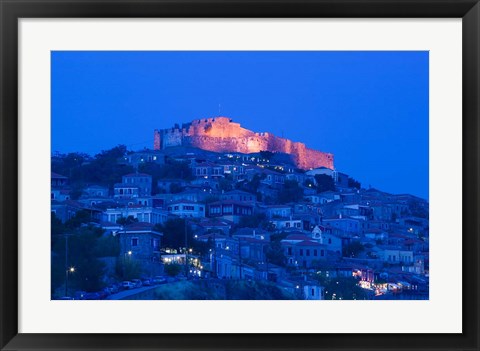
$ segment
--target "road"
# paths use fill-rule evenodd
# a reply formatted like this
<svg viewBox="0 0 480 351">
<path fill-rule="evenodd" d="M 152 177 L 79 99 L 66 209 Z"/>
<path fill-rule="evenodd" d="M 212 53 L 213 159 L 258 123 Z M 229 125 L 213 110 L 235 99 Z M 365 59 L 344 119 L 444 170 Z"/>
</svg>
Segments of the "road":
<svg viewBox="0 0 480 351">
<path fill-rule="evenodd" d="M 129 296 L 133 295 L 156 288 L 155 284 L 152 286 L 148 286 L 137 288 L 122 291 L 118 293 L 110 295 L 105 299 L 107 300 L 120 300 Z"/>
</svg>

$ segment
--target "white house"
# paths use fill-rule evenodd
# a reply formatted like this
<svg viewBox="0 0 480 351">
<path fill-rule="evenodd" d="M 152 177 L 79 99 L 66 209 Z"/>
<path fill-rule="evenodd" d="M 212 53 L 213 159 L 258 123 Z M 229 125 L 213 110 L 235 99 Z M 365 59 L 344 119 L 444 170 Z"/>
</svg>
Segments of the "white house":
<svg viewBox="0 0 480 351">
<path fill-rule="evenodd" d="M 204 204 L 186 200 L 179 200 L 168 204 L 167 207 L 168 212 L 172 214 L 177 215 L 181 217 L 190 217 L 201 218 L 205 217 L 205 206 Z"/>
<path fill-rule="evenodd" d="M 306 285 L 303 287 L 304 293 L 304 299 L 307 300 L 324 300 L 324 288 L 320 286 L 316 285 Z"/>
</svg>

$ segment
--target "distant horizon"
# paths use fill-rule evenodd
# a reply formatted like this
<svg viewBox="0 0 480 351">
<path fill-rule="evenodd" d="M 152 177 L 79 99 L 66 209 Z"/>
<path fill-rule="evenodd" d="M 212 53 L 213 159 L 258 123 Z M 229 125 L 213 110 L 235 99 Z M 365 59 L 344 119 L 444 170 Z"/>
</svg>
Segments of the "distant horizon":
<svg viewBox="0 0 480 351">
<path fill-rule="evenodd" d="M 428 200 L 429 187 L 428 152 L 428 72 L 429 52 L 379 52 L 220 52 L 125 52 L 53 51 L 52 56 L 52 153 L 82 152 L 92 156 L 121 144 L 126 145 L 128 150 L 139 151 L 146 147 L 153 150 L 153 129 L 168 129 L 176 123 L 187 123 L 195 119 L 225 116 L 255 132 L 268 132 L 280 137 L 303 143 L 309 148 L 334 154 L 335 169 L 357 179 L 365 189 L 371 187 L 393 194 L 410 194 Z"/>
</svg>

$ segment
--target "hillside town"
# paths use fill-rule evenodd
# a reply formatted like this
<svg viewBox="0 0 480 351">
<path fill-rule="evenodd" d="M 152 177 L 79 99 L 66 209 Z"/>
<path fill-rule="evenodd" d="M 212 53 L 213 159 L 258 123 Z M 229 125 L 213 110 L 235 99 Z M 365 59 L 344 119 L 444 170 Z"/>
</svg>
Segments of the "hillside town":
<svg viewBox="0 0 480 351">
<path fill-rule="evenodd" d="M 196 147 L 176 146 L 155 150 L 130 151 L 121 145 L 94 156 L 78 153 L 52 154 L 51 193 L 52 235 L 52 299 L 281 299 L 338 300 L 429 299 L 429 201 L 408 194 L 391 194 L 358 182 L 354 176 L 326 167 L 299 170 L 287 154 L 265 151 L 250 153 L 207 151 Z"/>
</svg>

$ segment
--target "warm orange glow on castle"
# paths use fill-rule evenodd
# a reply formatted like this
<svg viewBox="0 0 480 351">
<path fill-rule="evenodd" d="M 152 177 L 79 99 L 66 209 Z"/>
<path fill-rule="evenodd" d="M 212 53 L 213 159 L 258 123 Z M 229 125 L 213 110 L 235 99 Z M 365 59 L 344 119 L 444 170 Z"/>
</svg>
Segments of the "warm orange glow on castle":
<svg viewBox="0 0 480 351">
<path fill-rule="evenodd" d="M 172 146 L 191 146 L 206 150 L 218 152 L 238 152 L 248 154 L 263 151 L 267 151 L 285 153 L 291 155 L 297 167 L 303 169 L 322 167 L 333 169 L 333 154 L 322 152 L 308 148 L 302 143 L 293 141 L 275 136 L 269 133 L 256 133 L 242 127 L 239 123 L 235 123 L 230 119 L 226 117 L 217 117 L 205 119 L 195 120 L 190 123 L 182 124 L 169 129 L 155 130 L 154 135 L 154 150 L 160 150 Z"/>
</svg>

